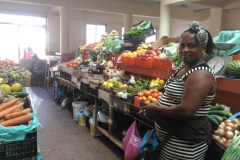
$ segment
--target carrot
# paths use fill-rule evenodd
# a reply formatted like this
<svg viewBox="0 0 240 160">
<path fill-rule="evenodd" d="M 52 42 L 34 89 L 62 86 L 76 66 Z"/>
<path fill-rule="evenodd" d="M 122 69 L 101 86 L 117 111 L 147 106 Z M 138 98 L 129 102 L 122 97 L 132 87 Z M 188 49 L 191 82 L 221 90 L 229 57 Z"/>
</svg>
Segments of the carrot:
<svg viewBox="0 0 240 160">
<path fill-rule="evenodd" d="M 10 107 L 16 103 L 18 100 L 19 102 L 19 98 L 15 98 L 17 99 L 14 99 L 8 102 L 3 104 L 2 106 L 1 104 L 0 111 L 0 112 Z"/>
<path fill-rule="evenodd" d="M 5 120 L 7 120 L 21 116 L 26 114 L 32 110 L 29 108 L 27 108 L 19 112 L 16 112 L 8 114 L 5 115 Z"/>
<path fill-rule="evenodd" d="M 0 112 L 0 118 L 6 117 L 5 116 L 5 115 L 13 112 L 17 109 L 23 106 L 24 104 L 24 102 L 21 103 L 16 105 L 14 105 Z"/>
<path fill-rule="evenodd" d="M 17 112 L 21 112 L 21 109 L 16 109 L 13 113 Z"/>
<path fill-rule="evenodd" d="M 0 119 L 0 123 L 5 121 L 5 118 L 1 118 L 3 119 Z"/>
<path fill-rule="evenodd" d="M 31 120 L 32 120 L 33 116 L 31 113 L 29 113 L 24 115 L 8 120 L 7 120 L 1 123 L 0 124 L 6 127 L 10 126 L 14 126 L 19 125 L 25 123 L 26 123 Z"/>
</svg>

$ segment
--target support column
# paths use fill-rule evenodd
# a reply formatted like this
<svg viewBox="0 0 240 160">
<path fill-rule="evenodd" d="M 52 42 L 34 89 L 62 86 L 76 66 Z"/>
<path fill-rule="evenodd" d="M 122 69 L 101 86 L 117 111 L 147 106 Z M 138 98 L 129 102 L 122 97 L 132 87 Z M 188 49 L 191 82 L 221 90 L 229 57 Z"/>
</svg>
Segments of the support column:
<svg viewBox="0 0 240 160">
<path fill-rule="evenodd" d="M 69 33 L 70 35 L 69 30 L 69 8 L 67 7 L 62 7 L 61 5 L 60 10 L 60 53 L 70 53 L 70 38 Z"/>
<path fill-rule="evenodd" d="M 124 32 L 130 31 L 132 27 L 132 14 L 125 14 L 124 17 Z"/>
<path fill-rule="evenodd" d="M 212 37 L 214 37 L 218 35 L 221 30 L 222 13 L 222 8 L 211 8 L 210 14 L 210 18 L 209 31 L 211 33 Z"/>
<path fill-rule="evenodd" d="M 160 21 L 159 28 L 160 26 L 159 31 L 159 38 L 161 38 L 163 36 L 170 36 L 170 29 L 171 13 L 171 5 L 165 5 L 165 1 L 167 0 L 161 0 L 160 9 Z"/>
</svg>

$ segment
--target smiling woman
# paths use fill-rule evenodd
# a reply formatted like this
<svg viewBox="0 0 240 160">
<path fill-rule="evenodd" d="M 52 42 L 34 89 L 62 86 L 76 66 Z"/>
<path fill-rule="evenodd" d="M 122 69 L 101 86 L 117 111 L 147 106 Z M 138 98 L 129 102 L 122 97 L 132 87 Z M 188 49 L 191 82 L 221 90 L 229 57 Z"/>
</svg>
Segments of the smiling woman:
<svg viewBox="0 0 240 160">
<path fill-rule="evenodd" d="M 155 126 L 158 138 L 163 146 L 157 158 L 158 160 L 173 159 L 184 160 L 188 159 L 195 160 L 203 160 L 212 136 L 211 133 L 211 125 L 206 116 L 210 109 L 209 105 L 215 96 L 216 90 L 216 80 L 213 72 L 203 59 L 203 53 L 211 54 L 213 44 L 211 36 L 206 30 L 202 29 L 198 22 L 193 21 L 185 31 L 181 34 L 180 41 L 179 54 L 184 64 L 168 79 L 165 85 L 165 91 L 158 103 L 153 103 L 141 108 L 139 113 L 144 113 L 145 116 L 149 116 L 155 120 Z M 166 139 L 170 136 L 170 140 Z"/>
</svg>

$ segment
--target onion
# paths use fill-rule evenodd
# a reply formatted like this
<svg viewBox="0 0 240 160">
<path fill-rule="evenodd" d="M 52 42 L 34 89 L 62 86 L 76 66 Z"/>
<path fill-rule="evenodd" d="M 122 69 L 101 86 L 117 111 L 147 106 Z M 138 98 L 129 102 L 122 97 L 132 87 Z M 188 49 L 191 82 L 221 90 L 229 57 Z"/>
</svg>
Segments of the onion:
<svg viewBox="0 0 240 160">
<path fill-rule="evenodd" d="M 233 123 L 231 122 L 227 123 L 224 124 L 227 126 L 233 127 Z"/>
<path fill-rule="evenodd" d="M 219 124 L 224 127 L 226 125 L 224 124 L 226 123 L 222 122 Z"/>
<path fill-rule="evenodd" d="M 225 135 L 224 137 L 229 140 L 230 139 L 232 139 L 234 135 L 235 134 L 231 131 L 227 131 L 226 130 Z"/>
<path fill-rule="evenodd" d="M 215 136 L 214 134 L 213 139 L 217 141 L 217 142 L 221 139 L 220 136 L 216 135 Z"/>
<path fill-rule="evenodd" d="M 225 144 L 223 146 L 225 149 L 228 148 L 229 144 L 230 146 L 231 141 L 229 140 L 227 140 Z"/>
<path fill-rule="evenodd" d="M 219 129 L 215 131 L 215 134 L 221 137 L 225 135 L 225 131 L 223 129 Z"/>
<path fill-rule="evenodd" d="M 237 124 L 233 124 L 233 128 L 232 126 L 233 130 L 238 130 L 239 129 L 239 125 Z"/>
<path fill-rule="evenodd" d="M 217 141 L 219 145 L 223 146 L 224 145 L 226 141 L 224 140 L 222 139 L 224 138 L 220 139 L 221 140 Z"/>
<path fill-rule="evenodd" d="M 231 123 L 231 120 L 228 119 L 223 122 L 227 123 Z"/>
<path fill-rule="evenodd" d="M 234 119 L 230 121 L 234 124 L 238 124 L 239 120 L 235 118 L 236 119 Z"/>
<path fill-rule="evenodd" d="M 224 129 L 224 126 L 220 125 L 219 124 L 218 129 Z"/>
<path fill-rule="evenodd" d="M 227 131 L 232 131 L 233 130 L 232 127 L 228 126 L 225 126 L 224 130 Z"/>
</svg>

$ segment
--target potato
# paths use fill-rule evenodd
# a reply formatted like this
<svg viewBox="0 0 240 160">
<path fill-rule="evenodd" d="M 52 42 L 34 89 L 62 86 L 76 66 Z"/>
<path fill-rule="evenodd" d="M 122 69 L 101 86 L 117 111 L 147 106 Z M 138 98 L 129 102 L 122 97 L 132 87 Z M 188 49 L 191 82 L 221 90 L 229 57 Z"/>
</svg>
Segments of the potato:
<svg viewBox="0 0 240 160">
<path fill-rule="evenodd" d="M 13 66 L 12 68 L 14 71 L 19 70 L 19 66 Z"/>
</svg>

